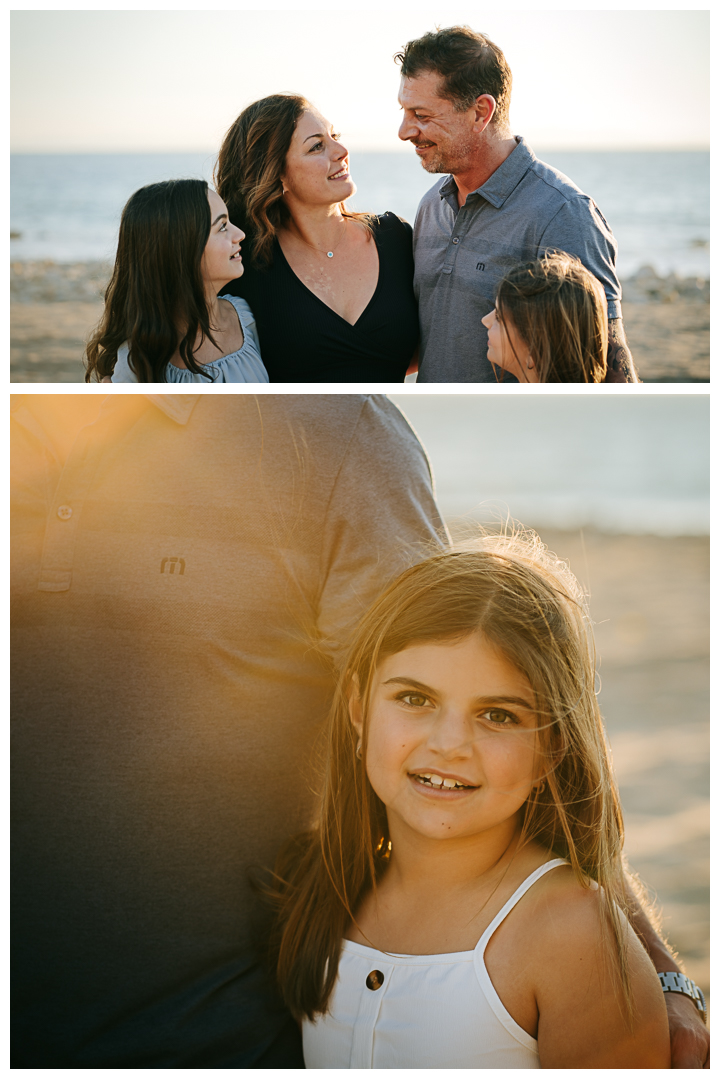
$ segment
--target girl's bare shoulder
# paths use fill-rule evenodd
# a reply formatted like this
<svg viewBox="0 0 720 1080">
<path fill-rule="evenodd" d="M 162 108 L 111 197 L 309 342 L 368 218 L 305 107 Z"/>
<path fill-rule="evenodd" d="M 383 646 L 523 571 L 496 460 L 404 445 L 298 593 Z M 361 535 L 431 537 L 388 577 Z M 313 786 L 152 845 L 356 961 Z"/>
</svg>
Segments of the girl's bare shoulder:
<svg viewBox="0 0 720 1080">
<path fill-rule="evenodd" d="M 561 866 L 545 874 L 528 893 L 524 915 L 516 924 L 513 945 L 517 956 L 522 952 L 526 958 L 525 970 L 538 1012 L 538 1041 L 542 1067 L 652 1067 L 669 1068 L 669 1046 L 664 998 L 653 965 L 623 913 L 618 913 L 622 949 L 625 953 L 633 1021 L 629 1021 L 628 1006 L 622 991 L 616 947 L 603 890 L 595 883 L 580 882 L 570 866 Z"/>
<path fill-rule="evenodd" d="M 602 893 L 597 884 L 591 881 L 582 883 L 570 865 L 560 865 L 549 871 L 538 880 L 525 896 L 526 915 L 532 914 L 532 918 L 526 918 L 522 921 L 538 946 L 543 944 L 552 949 L 560 938 L 567 943 L 569 935 L 580 941 L 583 937 L 596 938 L 602 911 Z"/>
</svg>

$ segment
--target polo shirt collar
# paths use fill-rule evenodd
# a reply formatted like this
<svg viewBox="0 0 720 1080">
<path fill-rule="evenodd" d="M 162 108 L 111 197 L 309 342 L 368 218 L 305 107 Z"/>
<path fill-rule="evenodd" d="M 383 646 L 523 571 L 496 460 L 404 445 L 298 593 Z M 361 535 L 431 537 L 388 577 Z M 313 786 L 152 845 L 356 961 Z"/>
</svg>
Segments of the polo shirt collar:
<svg viewBox="0 0 720 1080">
<path fill-rule="evenodd" d="M 469 193 L 468 200 L 478 194 L 498 210 L 514 190 L 537 159 L 532 151 L 521 136 L 516 136 L 517 146 L 482 186 Z M 449 176 L 440 189 L 440 195 L 444 199 L 452 195 L 457 195 L 457 186 L 453 176 Z"/>
<path fill-rule="evenodd" d="M 182 425 L 186 424 L 202 395 L 171 394 L 173 395 L 146 395 L 149 400 L 171 419 Z"/>
</svg>

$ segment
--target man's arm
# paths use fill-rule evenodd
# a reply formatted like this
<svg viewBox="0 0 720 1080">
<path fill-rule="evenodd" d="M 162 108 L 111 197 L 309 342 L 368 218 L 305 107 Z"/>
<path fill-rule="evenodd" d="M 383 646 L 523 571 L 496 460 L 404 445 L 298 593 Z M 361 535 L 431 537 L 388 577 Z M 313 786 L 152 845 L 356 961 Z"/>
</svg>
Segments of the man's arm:
<svg viewBox="0 0 720 1080">
<path fill-rule="evenodd" d="M 667 1008 L 671 1042 L 671 1068 L 710 1068 L 709 1055 L 710 1036 L 697 1008 L 690 998 L 682 994 L 669 992 L 664 995 Z M 660 935 L 634 886 L 631 878 L 626 874 L 626 899 L 629 921 L 645 948 L 657 972 L 683 971 L 681 965 L 669 947 Z"/>
<path fill-rule="evenodd" d="M 364 402 L 343 451 L 324 523 L 321 561 L 324 568 L 324 582 L 318 608 L 317 623 L 323 650 L 336 661 L 359 618 L 396 575 L 422 559 L 443 549 L 449 540 L 435 500 L 430 466 L 420 442 L 402 413 L 383 395 L 352 395 Z"/>
<path fill-rule="evenodd" d="M 640 382 L 634 367 L 633 360 L 625 336 L 622 318 L 609 319 L 608 328 L 608 346 L 606 383 L 636 383 Z"/>
</svg>

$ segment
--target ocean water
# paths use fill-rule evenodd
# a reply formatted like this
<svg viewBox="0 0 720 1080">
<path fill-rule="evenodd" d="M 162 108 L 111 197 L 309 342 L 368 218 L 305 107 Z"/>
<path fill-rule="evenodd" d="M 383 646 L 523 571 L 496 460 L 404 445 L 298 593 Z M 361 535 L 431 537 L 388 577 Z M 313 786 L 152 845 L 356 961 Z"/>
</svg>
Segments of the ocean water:
<svg viewBox="0 0 720 1080">
<path fill-rule="evenodd" d="M 427 451 L 434 472 L 438 502 L 446 518 L 494 523 L 509 517 L 529 527 L 571 529 L 591 526 L 607 532 L 677 536 L 709 533 L 709 397 L 705 395 L 640 396 L 538 395 L 417 395 L 389 394 L 411 423 Z"/>
<path fill-rule="evenodd" d="M 141 185 L 169 178 L 202 177 L 210 181 L 215 160 L 214 154 L 11 155 L 11 232 L 19 235 L 11 241 L 11 260 L 49 259 L 59 262 L 113 259 L 122 207 L 132 193 Z M 709 154 L 704 152 L 546 152 L 537 155 L 570 177 L 582 189 L 592 196 L 612 227 L 619 244 L 618 268 L 621 277 L 629 276 L 646 263 L 663 275 L 673 271 L 682 276 L 709 277 Z M 359 152 L 351 155 L 351 170 L 359 191 L 352 202 L 353 208 L 378 212 L 392 210 L 412 223 L 419 200 L 437 178 L 426 174 L 411 153 L 381 153 Z"/>
</svg>

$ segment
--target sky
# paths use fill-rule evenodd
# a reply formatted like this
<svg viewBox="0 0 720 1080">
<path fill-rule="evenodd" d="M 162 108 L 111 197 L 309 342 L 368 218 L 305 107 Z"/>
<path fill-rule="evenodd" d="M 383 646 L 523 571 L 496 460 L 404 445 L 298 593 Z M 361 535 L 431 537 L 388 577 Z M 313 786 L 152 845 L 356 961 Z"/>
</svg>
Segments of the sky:
<svg viewBox="0 0 720 1080">
<path fill-rule="evenodd" d="M 398 71 L 392 57 L 408 40 L 440 25 L 467 24 L 489 35 L 504 51 L 513 72 L 511 127 L 536 149 L 695 149 L 709 146 L 709 12 L 673 10 L 516 11 L 444 7 L 426 11 L 354 11 L 26 10 L 11 13 L 11 149 L 16 152 L 119 152 L 214 151 L 237 114 L 253 100 L 286 89 L 309 97 L 355 150 L 399 151 Z"/>
</svg>

